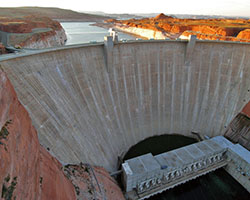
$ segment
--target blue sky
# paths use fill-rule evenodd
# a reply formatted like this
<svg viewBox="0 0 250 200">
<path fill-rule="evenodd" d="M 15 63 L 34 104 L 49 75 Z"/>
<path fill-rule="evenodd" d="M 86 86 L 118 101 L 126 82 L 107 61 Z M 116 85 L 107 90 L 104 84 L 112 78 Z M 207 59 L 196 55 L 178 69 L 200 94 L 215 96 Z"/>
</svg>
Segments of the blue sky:
<svg viewBox="0 0 250 200">
<path fill-rule="evenodd" d="M 39 1 L 29 0 L 0 0 L 0 6 L 3 7 L 33 6 L 52 7 L 57 7 L 75 10 L 78 11 L 101 11 L 111 13 L 158 13 L 162 12 L 168 14 L 192 14 L 215 15 L 242 16 L 250 16 L 250 0 L 205 0 L 207 1 L 199 0 L 159 0 L 155 1 L 139 0 L 125 0 L 121 1 L 117 0 L 69 0 L 43 0 Z"/>
</svg>

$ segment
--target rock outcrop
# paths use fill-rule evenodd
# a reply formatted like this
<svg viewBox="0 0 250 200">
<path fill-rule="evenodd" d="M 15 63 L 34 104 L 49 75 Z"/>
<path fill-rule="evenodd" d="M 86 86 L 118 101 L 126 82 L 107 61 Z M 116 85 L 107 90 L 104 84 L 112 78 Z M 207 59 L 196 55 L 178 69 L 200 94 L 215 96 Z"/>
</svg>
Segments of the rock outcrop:
<svg viewBox="0 0 250 200">
<path fill-rule="evenodd" d="M 7 53 L 5 47 L 1 42 L 0 44 L 0 55 L 3 54 Z"/>
<path fill-rule="evenodd" d="M 164 39 L 168 36 L 160 31 L 147 29 L 132 27 L 122 25 L 118 25 L 117 23 L 117 25 L 113 27 L 116 30 L 120 30 L 120 31 L 136 35 L 138 35 L 143 38 L 150 39 Z"/>
<path fill-rule="evenodd" d="M 67 200 L 76 198 L 74 188 L 71 182 L 69 181 L 61 170 L 62 165 L 45 150 L 39 143 L 36 131 L 32 125 L 28 113 L 18 100 L 15 92 L 10 82 L 2 71 L 0 71 L 0 153 L 0 193 L 3 199 L 42 199 L 46 200 L 51 199 L 63 199 Z"/>
<path fill-rule="evenodd" d="M 63 172 L 63 167 L 58 160 L 51 156 L 49 152 L 42 147 L 39 143 L 36 130 L 32 125 L 31 120 L 25 108 L 21 105 L 13 88 L 5 73 L 0 70 L 0 156 L 0 191 L 1 199 L 6 200 L 12 199 L 21 200 L 25 199 L 29 200 L 34 199 L 39 200 L 64 200 L 87 199 L 93 199 L 97 195 L 101 197 L 104 196 L 110 200 L 120 200 L 124 199 L 122 192 L 114 180 L 109 175 L 105 169 L 97 167 L 93 167 L 93 171 L 86 172 L 86 168 L 81 165 L 70 166 L 68 169 L 74 169 L 75 173 L 71 171 L 73 175 L 68 177 L 72 180 L 69 180 Z M 96 185 L 91 172 L 94 172 L 99 184 L 102 192 L 98 194 L 99 191 Z M 79 194 L 83 195 L 80 198 Z"/>
<path fill-rule="evenodd" d="M 22 41 L 19 45 L 22 47 L 27 48 L 38 49 L 52 47 L 59 46 L 63 46 L 65 43 L 67 39 L 65 32 L 62 28 L 61 30 L 56 31 L 52 31 L 36 34 L 34 34 L 29 38 L 23 42 Z"/>
<path fill-rule="evenodd" d="M 229 125 L 225 133 L 225 137 L 226 137 L 232 141 L 232 142 L 241 144 L 243 146 L 249 150 L 250 150 L 250 100 L 244 107 L 242 111 L 235 117 Z"/>
<path fill-rule="evenodd" d="M 242 111 L 242 113 L 243 113 L 250 118 L 250 100 L 244 107 Z"/>
<path fill-rule="evenodd" d="M 180 37 L 182 39 L 187 39 L 191 35 L 196 35 L 198 39 L 205 40 L 220 40 L 229 41 L 250 42 L 250 24 L 249 20 L 241 19 L 180 19 L 165 15 L 162 13 L 157 16 L 153 18 L 136 19 L 122 20 L 107 20 L 106 22 L 114 25 L 114 27 L 124 31 L 139 35 L 145 37 L 145 32 L 148 31 L 150 35 L 152 31 L 162 33 L 166 38 L 175 39 Z M 162 39 L 160 36 L 160 38 L 154 37 L 154 39 Z M 137 31 L 135 29 L 141 29 Z"/>
<path fill-rule="evenodd" d="M 67 175 L 67 177 L 71 180 L 75 187 L 77 195 L 77 198 L 83 200 L 105 200 L 103 199 L 112 200 L 123 200 L 125 199 L 120 189 L 117 184 L 110 176 L 104 168 L 100 167 L 93 167 L 87 164 L 81 164 L 79 165 L 68 165 L 64 167 L 64 170 Z"/>
<path fill-rule="evenodd" d="M 154 18 L 154 19 L 158 20 L 161 19 L 159 20 L 164 19 L 174 18 L 170 16 L 166 16 L 165 14 L 161 13 L 155 17 Z"/>
<path fill-rule="evenodd" d="M 67 39 L 65 32 L 60 23 L 47 17 L 35 16 L 25 16 L 20 18 L 14 18 L 0 17 L 0 30 L 8 34 L 8 44 L 13 46 L 18 45 L 22 47 L 31 48 L 45 48 L 64 45 Z"/>
<path fill-rule="evenodd" d="M 238 39 L 245 39 L 250 40 L 250 29 L 246 29 L 240 32 L 239 33 L 237 36 Z"/>
<path fill-rule="evenodd" d="M 238 143 L 245 147 L 246 149 L 250 150 L 250 118 L 248 117 L 243 113 L 239 113 L 232 121 L 229 125 L 226 131 L 224 136 L 226 137 L 231 141 L 235 143 Z"/>
</svg>

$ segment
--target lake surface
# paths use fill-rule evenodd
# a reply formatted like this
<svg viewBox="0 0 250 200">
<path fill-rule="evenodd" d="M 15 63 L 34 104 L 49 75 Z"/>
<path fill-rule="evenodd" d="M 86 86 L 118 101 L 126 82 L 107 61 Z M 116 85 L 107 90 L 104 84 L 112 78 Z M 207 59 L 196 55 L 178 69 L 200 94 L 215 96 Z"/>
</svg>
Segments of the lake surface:
<svg viewBox="0 0 250 200">
<path fill-rule="evenodd" d="M 108 30 L 100 27 L 92 26 L 90 25 L 96 23 L 94 22 L 63 22 L 61 24 L 65 31 L 66 31 L 67 39 L 66 45 L 78 44 L 83 43 L 89 43 L 90 41 L 94 41 L 101 42 L 104 40 L 104 36 L 105 36 L 109 34 Z M 130 40 L 135 40 L 136 38 L 130 35 L 124 33 L 118 32 L 118 36 L 119 40 L 123 39 Z"/>
</svg>

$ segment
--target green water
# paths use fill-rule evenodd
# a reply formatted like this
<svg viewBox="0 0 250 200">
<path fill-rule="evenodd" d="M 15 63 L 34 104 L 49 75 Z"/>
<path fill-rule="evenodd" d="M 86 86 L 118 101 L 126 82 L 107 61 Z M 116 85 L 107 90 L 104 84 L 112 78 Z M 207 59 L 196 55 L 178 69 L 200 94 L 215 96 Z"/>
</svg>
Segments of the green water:
<svg viewBox="0 0 250 200">
<path fill-rule="evenodd" d="M 178 186 L 172 189 L 166 191 L 162 193 L 149 198 L 149 200 L 250 200 L 250 195 L 245 188 L 244 188 L 233 178 L 223 169 L 219 169 L 215 171 L 201 177 Z M 195 139 L 175 134 L 177 135 L 164 135 L 152 137 L 145 139 L 129 149 L 124 158 L 125 160 L 145 154 L 150 152 L 155 155 L 188 145 L 197 142 Z"/>
</svg>

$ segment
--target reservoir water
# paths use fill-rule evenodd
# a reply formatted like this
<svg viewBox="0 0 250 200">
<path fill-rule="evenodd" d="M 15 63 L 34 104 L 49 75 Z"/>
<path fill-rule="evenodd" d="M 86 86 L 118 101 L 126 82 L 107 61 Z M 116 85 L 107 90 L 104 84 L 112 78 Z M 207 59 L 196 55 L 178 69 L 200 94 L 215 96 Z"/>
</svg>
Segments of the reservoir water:
<svg viewBox="0 0 250 200">
<path fill-rule="evenodd" d="M 78 44 L 83 43 L 88 43 L 91 41 L 95 41 L 100 42 L 104 40 L 104 36 L 108 35 L 109 34 L 107 29 L 106 29 L 99 27 L 90 25 L 96 23 L 94 22 L 63 22 L 61 24 L 65 31 L 68 39 L 67 40 L 66 45 Z M 124 33 L 118 32 L 119 41 L 121 39 L 131 40 L 135 40 L 135 37 L 132 36 Z"/>
</svg>

